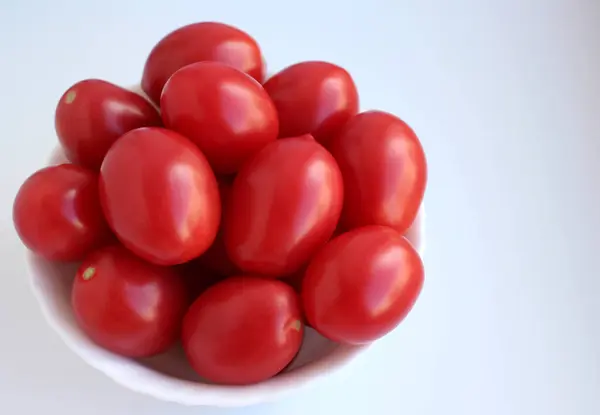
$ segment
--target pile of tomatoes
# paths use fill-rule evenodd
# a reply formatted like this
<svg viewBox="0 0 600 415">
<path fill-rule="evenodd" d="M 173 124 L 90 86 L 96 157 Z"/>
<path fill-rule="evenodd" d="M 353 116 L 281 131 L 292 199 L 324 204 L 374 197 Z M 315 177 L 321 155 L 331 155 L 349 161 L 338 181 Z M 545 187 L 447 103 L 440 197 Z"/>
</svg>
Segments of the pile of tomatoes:
<svg viewBox="0 0 600 415">
<path fill-rule="evenodd" d="M 56 109 L 56 133 L 70 163 L 43 168 L 25 180 L 14 201 L 14 223 L 21 240 L 31 251 L 52 261 L 81 261 L 72 289 L 72 306 L 78 325 L 94 342 L 116 354 L 137 358 L 163 353 L 180 340 L 192 367 L 207 380 L 223 384 L 251 384 L 270 378 L 284 369 L 300 351 L 305 323 L 335 342 L 364 345 L 385 335 L 402 321 L 418 297 L 423 281 L 423 262 L 403 235 L 414 221 L 426 188 L 426 163 L 422 146 L 412 129 L 398 117 L 382 111 L 359 112 L 358 91 L 348 71 L 329 62 L 314 61 L 297 63 L 265 80 L 264 60 L 257 42 L 243 31 L 225 24 L 204 22 L 185 26 L 167 35 L 152 50 L 144 67 L 141 85 L 148 98 L 102 80 L 90 79 L 76 83 L 62 95 Z"/>
</svg>

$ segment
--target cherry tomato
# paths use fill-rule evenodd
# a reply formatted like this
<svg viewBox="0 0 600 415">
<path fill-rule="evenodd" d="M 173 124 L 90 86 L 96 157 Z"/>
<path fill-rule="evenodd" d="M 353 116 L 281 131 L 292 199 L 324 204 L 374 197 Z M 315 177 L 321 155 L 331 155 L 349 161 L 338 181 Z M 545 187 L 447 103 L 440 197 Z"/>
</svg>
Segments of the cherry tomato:
<svg viewBox="0 0 600 415">
<path fill-rule="evenodd" d="M 339 131 L 348 120 L 358 112 L 359 101 L 357 89 L 349 73 L 342 68 L 331 63 L 316 61 L 308 61 L 293 65 L 276 74 L 264 84 L 264 88 L 272 99 L 278 111 L 280 128 L 280 137 L 291 137 L 311 133 L 317 141 L 327 146 L 332 137 Z"/>
<path fill-rule="evenodd" d="M 110 226 L 124 245 L 145 260 L 161 265 L 173 265 L 189 261 L 203 253 L 212 243 L 218 230 L 221 209 L 216 179 L 202 153 L 186 138 L 174 132 L 160 128 L 143 128 L 129 132 L 119 139 L 108 152 L 101 168 L 100 181 L 100 193 L 103 210 Z"/>
<path fill-rule="evenodd" d="M 418 254 L 407 240 L 391 228 L 380 226 L 369 226 L 350 231 L 334 239 L 313 257 L 305 274 L 302 287 L 302 296 L 305 313 L 311 326 L 324 336 L 334 341 L 350 344 L 361 344 L 373 341 L 383 336 L 395 328 L 410 311 L 421 290 L 424 276 L 423 266 Z"/>
<path fill-rule="evenodd" d="M 193 368 L 203 377 L 215 383 L 240 385 L 256 383 L 267 379 L 282 371 L 298 352 L 302 341 L 303 333 L 302 318 L 299 299 L 291 287 L 280 281 L 244 276 L 229 278 L 213 286 L 203 293 L 193 304 L 184 318 L 182 336 L 184 349 Z"/>
<path fill-rule="evenodd" d="M 215 62 L 200 62 L 185 67 L 175 73 L 165 85 L 161 98 L 161 106 L 163 121 L 167 127 L 182 134 L 195 142 L 206 156 L 216 173 L 227 174 L 236 173 L 243 163 L 268 143 L 277 139 L 278 131 L 278 122 L 276 109 L 271 100 L 260 84 L 247 75 L 229 66 Z"/>
<path fill-rule="evenodd" d="M 189 303 L 182 280 L 173 269 L 144 262 L 118 244 L 94 252 L 86 258 L 77 273 L 72 290 L 72 305 L 77 322 L 82 329 L 94 342 L 115 353 L 130 357 L 145 357 L 164 352 L 179 338 L 182 320 Z"/>
<path fill-rule="evenodd" d="M 341 174 L 332 156 L 319 143 L 300 138 L 287 138 L 268 145 L 243 167 L 235 179 L 225 215 L 224 228 L 225 245 L 232 261 L 245 272 L 274 277 L 289 275 L 296 271 L 331 237 L 339 218 L 343 201 L 343 191 Z"/>
<path fill-rule="evenodd" d="M 380 111 L 370 111 L 359 114 L 352 119 L 331 143 L 330 150 L 338 163 L 344 179 L 345 199 L 341 222 L 343 227 L 350 229 L 367 225 L 385 225 L 393 228 L 400 233 L 404 233 L 415 219 L 424 195 L 427 178 L 426 160 L 422 146 L 412 129 L 400 119 L 390 114 Z"/>
<path fill-rule="evenodd" d="M 75 163 L 94 170 L 98 170 L 110 146 L 121 136 L 128 131 L 145 126 L 158 126 L 162 123 L 159 113 L 149 102 L 135 93 L 110 83 L 96 79 L 89 79 L 77 83 L 68 89 L 61 98 L 56 108 L 55 121 L 55 127 L 59 139 L 69 160 Z"/>
<path fill-rule="evenodd" d="M 239 269 L 230 259 L 226 249 L 223 237 L 223 229 L 222 224 L 213 243 L 204 254 L 197 259 L 198 264 L 213 273 L 223 276 L 231 276 L 242 273 Z M 218 179 L 222 210 L 222 217 L 225 217 L 225 211 L 229 198 L 232 187 L 232 181 L 226 178 L 220 178 Z"/>
<path fill-rule="evenodd" d="M 98 174 L 78 166 L 66 164 L 40 169 L 25 181 L 16 195 L 13 207 L 13 219 L 16 230 L 23 243 L 32 251 L 50 260 L 67 261 L 77 261 L 82 259 L 87 253 L 109 241 L 111 235 L 102 213 L 98 192 Z"/>
<path fill-rule="evenodd" d="M 263 82 L 264 72 L 263 57 L 256 41 L 246 33 L 234 27 L 220 23 L 210 22 L 202 22 L 188 25 L 175 30 L 163 38 L 152 50 L 145 64 L 142 81 L 142 88 L 154 102 L 159 103 L 162 90 L 168 79 L 179 69 L 190 64 L 203 61 L 214 61 L 224 63 L 248 74 L 259 82 Z"/>
</svg>

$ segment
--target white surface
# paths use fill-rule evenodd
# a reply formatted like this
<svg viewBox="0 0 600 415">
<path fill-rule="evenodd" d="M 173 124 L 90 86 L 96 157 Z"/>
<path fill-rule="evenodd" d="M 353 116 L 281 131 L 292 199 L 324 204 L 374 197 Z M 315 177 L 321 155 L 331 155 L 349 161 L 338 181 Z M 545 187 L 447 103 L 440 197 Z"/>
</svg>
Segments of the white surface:
<svg viewBox="0 0 600 415">
<path fill-rule="evenodd" d="M 0 357 L 0 413 L 45 414 L 244 414 L 347 414 L 584 415 L 600 413 L 600 254 L 600 197 L 597 183 L 600 177 L 600 3 L 596 0 L 569 0 L 374 1 L 358 3 L 319 0 L 296 2 L 205 2 L 191 1 L 87 2 L 5 1 L 0 8 L 1 93 L 0 98 L 1 237 L 0 321 L 3 342 Z M 183 23 L 207 19 L 228 21 L 250 31 L 263 46 L 271 71 L 301 59 L 329 59 L 348 68 L 358 83 L 364 107 L 385 109 L 404 117 L 420 135 L 429 158 L 427 281 L 422 297 L 400 330 L 377 346 L 349 372 L 330 383 L 278 403 L 238 410 L 185 408 L 144 397 L 117 386 L 74 356 L 45 324 L 25 281 L 24 259 L 13 232 L 10 217 L 11 201 L 21 181 L 42 163 L 53 146 L 53 112 L 56 101 L 69 85 L 84 77 L 100 77 L 126 85 L 139 79 L 146 54 L 162 35 Z"/>
</svg>

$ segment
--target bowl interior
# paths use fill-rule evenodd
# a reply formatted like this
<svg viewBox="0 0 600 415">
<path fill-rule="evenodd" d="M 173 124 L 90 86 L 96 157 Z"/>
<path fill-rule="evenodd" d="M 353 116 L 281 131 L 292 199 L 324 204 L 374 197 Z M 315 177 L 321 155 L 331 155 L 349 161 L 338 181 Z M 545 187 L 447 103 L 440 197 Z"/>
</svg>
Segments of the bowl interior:
<svg viewBox="0 0 600 415">
<path fill-rule="evenodd" d="M 72 282 L 78 265 L 51 262 L 28 252 L 29 275 L 34 293 L 49 324 L 54 328 L 69 347 L 91 365 L 126 387 L 165 400 L 192 405 L 240 406 L 275 399 L 280 395 L 327 375 L 344 366 L 369 346 L 355 346 L 339 345 L 324 338 L 311 328 L 307 328 L 301 350 L 290 366 L 276 377 L 256 385 L 244 386 L 231 386 L 211 385 L 196 374 L 187 362 L 181 346 L 177 345 L 164 354 L 150 358 L 134 360 L 115 355 L 94 344 L 79 330 L 72 312 L 70 299 Z M 406 235 L 418 251 L 423 252 L 423 236 L 424 214 L 422 206 L 415 222 Z M 59 164 L 67 161 L 59 147 L 51 156 L 50 164 Z"/>
</svg>

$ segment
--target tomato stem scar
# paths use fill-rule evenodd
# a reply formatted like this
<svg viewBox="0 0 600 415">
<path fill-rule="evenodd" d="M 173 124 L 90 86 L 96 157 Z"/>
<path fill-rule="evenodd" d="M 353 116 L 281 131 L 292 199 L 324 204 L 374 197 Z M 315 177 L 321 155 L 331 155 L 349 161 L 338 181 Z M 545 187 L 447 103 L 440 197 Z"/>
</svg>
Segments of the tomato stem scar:
<svg viewBox="0 0 600 415">
<path fill-rule="evenodd" d="M 68 104 L 72 103 L 75 100 L 76 96 L 76 92 L 73 90 L 68 91 L 65 98 L 65 103 Z"/>
<path fill-rule="evenodd" d="M 96 271 L 94 267 L 89 267 L 83 272 L 82 277 L 85 281 L 89 280 L 94 276 L 95 272 Z"/>
</svg>

